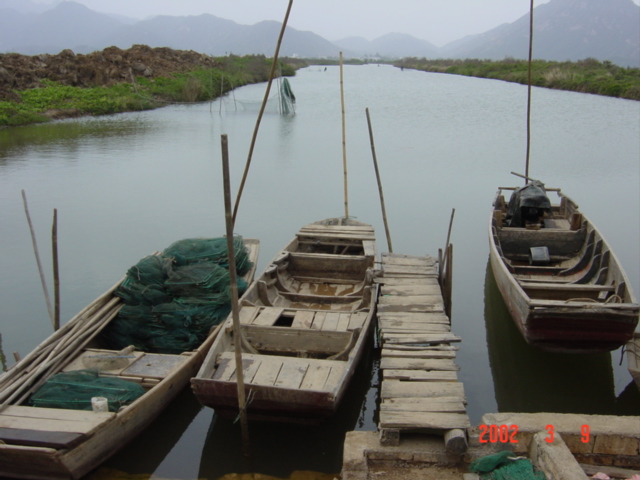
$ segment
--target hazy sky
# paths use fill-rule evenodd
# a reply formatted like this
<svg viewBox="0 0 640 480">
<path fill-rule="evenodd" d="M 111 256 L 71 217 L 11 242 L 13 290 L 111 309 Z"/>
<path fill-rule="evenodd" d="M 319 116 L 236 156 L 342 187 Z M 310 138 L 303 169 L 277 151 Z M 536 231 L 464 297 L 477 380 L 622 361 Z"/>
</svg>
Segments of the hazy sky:
<svg viewBox="0 0 640 480">
<path fill-rule="evenodd" d="M 482 33 L 503 23 L 514 21 L 529 11 L 530 0 L 294 0 L 288 25 L 299 30 L 311 31 L 333 41 L 350 36 L 361 36 L 371 40 L 384 34 L 394 32 L 405 33 L 431 42 L 439 46 L 469 34 Z M 207 13 L 243 24 L 253 24 L 263 20 L 283 21 L 289 0 L 73 0 L 97 11 L 108 13 L 116 13 L 140 19 L 154 15 L 198 15 Z M 550 0 L 535 0 L 536 7 Z M 34 0 L 40 3 L 52 3 L 54 0 Z"/>
</svg>

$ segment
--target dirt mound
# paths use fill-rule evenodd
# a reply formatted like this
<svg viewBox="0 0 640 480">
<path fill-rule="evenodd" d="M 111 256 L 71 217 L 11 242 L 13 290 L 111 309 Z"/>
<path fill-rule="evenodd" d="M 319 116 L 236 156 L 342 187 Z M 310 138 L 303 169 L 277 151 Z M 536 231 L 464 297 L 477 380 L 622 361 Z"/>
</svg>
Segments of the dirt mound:
<svg viewBox="0 0 640 480">
<path fill-rule="evenodd" d="M 47 79 L 66 85 L 83 87 L 106 86 L 130 81 L 139 75 L 151 78 L 179 73 L 200 68 L 213 68 L 220 64 L 212 57 L 192 51 L 184 51 L 167 48 L 153 48 L 143 45 L 135 45 L 125 51 L 114 46 L 85 55 L 77 54 L 70 50 L 64 50 L 56 55 L 43 54 L 34 56 L 28 56 L 12 53 L 0 54 L 0 101 L 4 100 L 21 101 L 14 91 L 42 86 L 42 80 Z"/>
</svg>

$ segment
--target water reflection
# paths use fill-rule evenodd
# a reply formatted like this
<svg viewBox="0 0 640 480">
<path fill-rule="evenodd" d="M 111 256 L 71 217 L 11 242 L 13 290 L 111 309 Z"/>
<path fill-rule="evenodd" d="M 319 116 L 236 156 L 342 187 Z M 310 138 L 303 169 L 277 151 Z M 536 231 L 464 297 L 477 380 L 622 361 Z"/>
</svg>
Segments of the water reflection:
<svg viewBox="0 0 640 480">
<path fill-rule="evenodd" d="M 104 463 L 99 469 L 87 476 L 85 480 L 95 480 L 105 477 L 105 472 L 116 471 L 127 472 L 128 474 L 139 475 L 147 474 L 158 471 L 160 466 L 174 449 L 183 435 L 202 408 L 193 395 L 190 388 L 186 388 L 176 398 L 162 413 L 162 415 L 123 449 Z M 178 476 L 187 469 L 178 462 L 178 471 L 160 473 L 164 476 L 174 475 Z"/>
<path fill-rule="evenodd" d="M 202 452 L 199 474 L 200 478 L 215 479 L 232 472 L 240 474 L 256 472 L 281 478 L 287 478 L 295 471 L 311 471 L 338 474 L 342 466 L 342 451 L 346 431 L 355 430 L 375 430 L 377 423 L 377 404 L 379 351 L 370 348 L 360 364 L 355 375 L 337 412 L 328 422 L 318 426 L 303 426 L 257 422 L 249 423 L 250 458 L 243 456 L 240 423 L 220 418 L 214 415 Z"/>
<path fill-rule="evenodd" d="M 118 121 L 113 121 L 114 116 L 108 116 L 97 119 L 87 118 L 41 124 L 20 128 L 0 129 L 0 166 L 9 164 L 12 159 L 31 151 L 38 151 L 45 152 L 49 149 L 56 148 L 63 144 L 68 152 L 73 152 L 79 150 L 81 145 L 86 143 L 88 139 L 94 139 L 94 145 L 108 147 L 110 139 L 116 138 L 120 141 L 126 137 L 134 138 L 139 137 L 153 127 L 151 122 L 144 120 L 144 115 L 123 114 L 118 117 Z"/>
<path fill-rule="evenodd" d="M 522 412 L 526 413 L 541 412 L 574 413 L 609 415 L 640 415 L 640 393 L 632 382 L 616 399 L 611 352 L 584 355 L 545 352 L 526 343 L 512 319 L 497 287 L 490 264 L 487 263 L 485 282 L 485 315 L 487 343 L 497 405 L 500 412 Z"/>
</svg>

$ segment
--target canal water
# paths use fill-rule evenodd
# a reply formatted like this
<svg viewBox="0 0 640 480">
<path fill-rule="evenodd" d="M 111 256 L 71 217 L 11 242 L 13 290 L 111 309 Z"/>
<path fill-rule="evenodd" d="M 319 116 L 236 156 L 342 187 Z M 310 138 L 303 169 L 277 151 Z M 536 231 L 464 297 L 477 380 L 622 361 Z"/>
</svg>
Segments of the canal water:
<svg viewBox="0 0 640 480">
<path fill-rule="evenodd" d="M 618 350 L 604 355 L 575 356 L 544 353 L 525 344 L 511 321 L 488 266 L 488 220 L 496 188 L 523 184 L 511 171 L 525 173 L 526 87 L 505 82 L 397 69 L 387 65 L 344 66 L 349 215 L 376 226 L 379 252 L 387 250 L 366 118 L 369 109 L 394 250 L 399 253 L 436 256 L 445 243 L 451 214 L 455 210 L 451 240 L 454 246 L 453 331 L 463 339 L 457 358 L 473 424 L 479 423 L 482 413 L 500 411 L 542 411 L 640 415 L 640 398 Z M 240 88 L 221 101 L 192 105 L 172 105 L 153 111 L 64 121 L 0 131 L 0 335 L 3 366 L 14 364 L 13 351 L 25 355 L 51 333 L 21 196 L 25 190 L 43 264 L 50 273 L 52 209 L 57 209 L 63 322 L 112 285 L 139 259 L 182 238 L 223 235 L 224 228 L 220 135 L 228 134 L 234 193 L 238 189 L 265 84 Z M 308 428 L 263 424 L 250 425 L 251 459 L 243 457 L 238 424 L 218 419 L 211 409 L 202 408 L 186 389 L 157 422 L 103 466 L 101 473 L 119 471 L 144 478 L 215 479 L 230 473 L 257 472 L 286 478 L 294 471 L 339 472 L 345 431 L 377 429 L 378 353 L 373 347 L 337 416 L 324 426 Z M 609 241 L 627 272 L 634 292 L 640 292 L 640 102 L 533 88 L 531 175 L 571 196 Z M 308 67 L 289 80 L 297 98 L 296 115 L 283 116 L 267 111 L 262 121 L 236 223 L 236 233 L 261 240 L 260 270 L 304 223 L 344 214 L 343 163 L 339 67 Z"/>
</svg>

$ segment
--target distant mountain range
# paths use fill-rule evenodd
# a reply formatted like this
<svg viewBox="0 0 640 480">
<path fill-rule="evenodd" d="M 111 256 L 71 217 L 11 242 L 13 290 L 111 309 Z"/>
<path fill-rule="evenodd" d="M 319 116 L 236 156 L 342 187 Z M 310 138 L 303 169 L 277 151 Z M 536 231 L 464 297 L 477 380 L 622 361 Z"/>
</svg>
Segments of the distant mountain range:
<svg viewBox="0 0 640 480">
<path fill-rule="evenodd" d="M 44 53 L 57 53 L 64 49 L 70 49 L 77 53 L 87 53 L 113 45 L 125 49 L 135 44 L 195 51 L 215 56 L 255 54 L 273 55 L 281 24 L 274 21 L 265 21 L 252 25 L 244 25 L 208 14 L 196 16 L 159 16 L 140 21 L 99 13 L 72 1 L 61 1 L 52 6 L 44 6 L 28 0 L 0 0 L 0 52 L 14 52 L 29 55 Z M 549 60 L 579 60 L 591 57 L 625 66 L 640 67 L 640 7 L 631 0 L 553 0 L 534 8 L 534 57 Z M 514 22 L 502 25 L 482 34 L 469 36 L 439 48 L 429 42 L 402 33 L 390 33 L 371 41 L 356 36 L 331 42 L 316 34 L 287 27 L 279 55 L 307 58 L 337 58 L 341 50 L 346 58 L 393 59 L 405 57 L 502 59 L 506 57 L 526 58 L 528 54 L 529 18 L 527 14 Z"/>
</svg>

